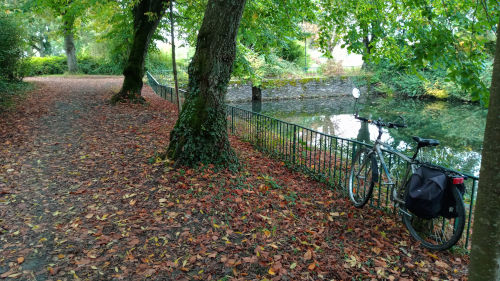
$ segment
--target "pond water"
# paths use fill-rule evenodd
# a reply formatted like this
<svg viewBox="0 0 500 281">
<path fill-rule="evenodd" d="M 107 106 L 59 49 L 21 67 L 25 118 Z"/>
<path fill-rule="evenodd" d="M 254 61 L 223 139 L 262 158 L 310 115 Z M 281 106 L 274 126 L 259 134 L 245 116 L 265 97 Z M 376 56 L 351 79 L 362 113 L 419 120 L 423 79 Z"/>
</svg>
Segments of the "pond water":
<svg viewBox="0 0 500 281">
<path fill-rule="evenodd" d="M 440 146 L 423 151 L 424 158 L 434 163 L 470 174 L 478 176 L 481 158 L 481 153 L 487 110 L 483 109 L 478 105 L 437 101 L 425 101 L 378 98 L 371 96 L 364 96 L 358 105 L 360 116 L 376 119 L 380 117 L 385 121 L 401 121 L 398 116 L 404 117 L 409 128 L 397 129 L 384 129 L 382 140 L 393 148 L 411 155 L 416 143 L 412 140 L 412 136 L 437 139 L 441 142 Z M 354 118 L 353 113 L 354 98 L 347 96 L 342 97 L 315 99 L 276 101 L 265 101 L 261 104 L 243 103 L 231 104 L 238 107 L 259 112 L 266 115 L 331 135 L 368 142 L 374 141 L 378 134 L 377 126 L 364 124 Z"/>
</svg>

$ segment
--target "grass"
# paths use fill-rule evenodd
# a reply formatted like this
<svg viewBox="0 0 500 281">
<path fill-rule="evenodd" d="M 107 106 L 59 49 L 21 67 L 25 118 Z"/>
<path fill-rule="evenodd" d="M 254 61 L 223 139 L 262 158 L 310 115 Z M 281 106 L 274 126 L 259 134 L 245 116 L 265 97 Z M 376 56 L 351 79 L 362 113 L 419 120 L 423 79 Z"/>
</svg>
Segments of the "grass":
<svg viewBox="0 0 500 281">
<path fill-rule="evenodd" d="M 18 101 L 23 99 L 26 95 L 25 94 L 30 90 L 34 88 L 32 84 L 25 82 L 12 82 L 8 81 L 0 80 L 0 112 L 8 111 L 14 107 Z"/>
</svg>

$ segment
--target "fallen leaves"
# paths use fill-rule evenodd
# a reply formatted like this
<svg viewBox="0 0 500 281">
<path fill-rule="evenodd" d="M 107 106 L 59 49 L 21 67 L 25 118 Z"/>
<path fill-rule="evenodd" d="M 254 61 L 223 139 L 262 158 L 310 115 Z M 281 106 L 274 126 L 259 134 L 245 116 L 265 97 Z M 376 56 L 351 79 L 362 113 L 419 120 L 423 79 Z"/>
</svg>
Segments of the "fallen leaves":
<svg viewBox="0 0 500 281">
<path fill-rule="evenodd" d="M 308 267 L 308 270 L 312 271 L 313 270 L 316 268 L 316 261 L 312 262 Z"/>
<path fill-rule="evenodd" d="M 10 121 L 0 122 L 0 135 L 9 142 L 8 150 L 2 150 L 5 156 L 5 169 L 12 169 L 0 183 L 0 278 L 32 279 L 32 275 L 49 276 L 55 280 L 75 279 L 104 280 L 157 280 L 165 276 L 191 280 L 216 280 L 224 278 L 259 280 L 280 279 L 297 280 L 396 279 L 401 280 L 462 279 L 466 276 L 467 256 L 458 258 L 450 253 L 431 253 L 424 250 L 410 238 L 403 226 L 388 214 L 368 208 L 359 210 L 337 192 L 298 173 L 254 150 L 251 145 L 230 137 L 243 167 L 241 171 L 216 170 L 210 165 L 194 169 L 174 168 L 169 161 L 158 161 L 157 155 L 168 143 L 168 134 L 175 122 L 176 114 L 172 105 L 155 97 L 149 88 L 144 89 L 149 106 L 127 104 L 112 107 L 107 104 L 111 85 L 119 89 L 121 80 L 115 78 L 50 80 L 46 96 L 30 104 L 30 108 L 48 108 L 38 115 L 22 113 Z"/>
<path fill-rule="evenodd" d="M 310 260 L 312 257 L 312 252 L 309 248 L 304 255 L 303 258 L 306 262 L 307 261 Z"/>
</svg>

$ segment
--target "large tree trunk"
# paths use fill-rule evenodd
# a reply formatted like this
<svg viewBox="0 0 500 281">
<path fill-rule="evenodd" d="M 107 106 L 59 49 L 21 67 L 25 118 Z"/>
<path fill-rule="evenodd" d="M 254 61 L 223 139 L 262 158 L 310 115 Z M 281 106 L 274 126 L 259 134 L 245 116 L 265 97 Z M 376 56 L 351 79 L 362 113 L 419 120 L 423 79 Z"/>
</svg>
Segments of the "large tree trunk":
<svg viewBox="0 0 500 281">
<path fill-rule="evenodd" d="M 205 164 L 211 163 L 220 166 L 236 167 L 238 162 L 236 157 L 230 146 L 227 131 L 225 96 L 232 71 L 233 63 L 236 52 L 236 37 L 246 0 L 209 0 L 205 12 L 204 19 L 198 34 L 195 54 L 189 66 L 189 91 L 178 120 L 171 134 L 170 142 L 167 152 L 167 156 L 175 161 L 177 165 L 183 165 L 194 166 L 201 162 Z"/>
<path fill-rule="evenodd" d="M 169 0 L 142 0 L 133 7 L 134 26 L 133 41 L 128 59 L 123 72 L 124 80 L 121 90 L 111 98 L 113 103 L 124 101 L 143 102 L 144 100 L 140 95 L 143 84 L 145 58 L 147 53 L 148 47 L 158 25 L 165 12 Z"/>
<path fill-rule="evenodd" d="M 499 143 L 500 139 L 500 29 L 500 21 L 497 27 L 497 35 L 496 48 L 490 92 L 490 103 L 487 118 L 484 139 L 477 201 L 475 212 L 472 239 L 471 260 L 470 265 L 469 278 L 471 281 L 480 280 L 500 280 L 500 187 L 500 147 Z"/>
<path fill-rule="evenodd" d="M 72 19 L 66 19 L 64 22 L 64 40 L 65 52 L 67 57 L 67 61 L 68 69 L 69 73 L 74 73 L 78 72 L 78 67 L 76 55 L 76 50 L 74 42 L 74 20 Z"/>
</svg>

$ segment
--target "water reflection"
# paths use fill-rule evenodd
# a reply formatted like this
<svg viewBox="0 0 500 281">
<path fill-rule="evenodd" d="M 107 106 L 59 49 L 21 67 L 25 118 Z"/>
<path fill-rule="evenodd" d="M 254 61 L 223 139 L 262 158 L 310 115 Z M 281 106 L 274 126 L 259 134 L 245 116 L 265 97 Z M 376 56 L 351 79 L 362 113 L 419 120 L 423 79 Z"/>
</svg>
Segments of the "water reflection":
<svg viewBox="0 0 500 281">
<path fill-rule="evenodd" d="M 260 113 L 262 109 L 262 101 L 252 101 L 252 111 L 255 112 Z"/>
<path fill-rule="evenodd" d="M 421 137 L 438 139 L 442 142 L 439 147 L 424 151 L 423 155 L 435 163 L 451 168 L 478 175 L 479 171 L 483 136 L 487 111 L 473 105 L 455 104 L 440 102 L 427 102 L 412 100 L 408 101 L 379 99 L 368 97 L 365 101 L 361 101 L 359 113 L 361 116 L 381 118 L 387 121 L 399 121 L 398 116 L 403 115 L 409 128 L 384 130 L 382 140 L 393 148 L 406 152 L 410 155 L 415 146 L 412 136 L 416 135 Z M 367 142 L 375 141 L 379 130 L 374 126 L 363 123 L 353 117 L 352 113 L 353 99 L 347 98 L 280 101 L 267 101 L 257 104 L 253 103 L 236 104 L 236 106 L 248 109 L 292 123 L 300 125 L 331 135 Z"/>
</svg>

